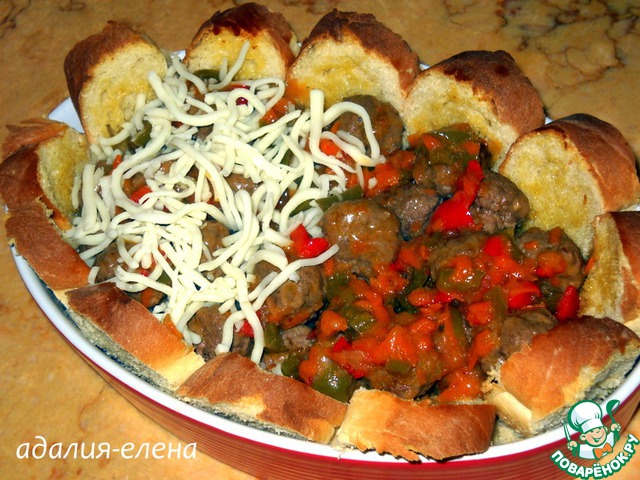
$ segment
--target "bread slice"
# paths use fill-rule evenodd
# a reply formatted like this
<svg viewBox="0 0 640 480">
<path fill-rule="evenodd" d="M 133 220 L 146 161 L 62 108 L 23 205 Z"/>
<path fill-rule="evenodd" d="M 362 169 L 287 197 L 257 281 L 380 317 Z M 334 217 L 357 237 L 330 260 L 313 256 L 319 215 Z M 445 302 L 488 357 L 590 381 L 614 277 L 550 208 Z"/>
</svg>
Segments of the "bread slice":
<svg viewBox="0 0 640 480">
<path fill-rule="evenodd" d="M 149 72 L 153 71 L 163 78 L 167 69 L 167 61 L 164 54 L 145 34 L 122 22 L 110 21 L 101 32 L 84 39 L 74 46 L 65 58 L 64 67 L 70 97 L 78 113 L 89 142 L 93 144 L 101 137 L 110 137 L 119 132 L 123 123 L 130 119 L 134 111 L 138 95 L 144 95 L 148 101 L 156 97 L 147 79 Z"/>
<path fill-rule="evenodd" d="M 9 128 L 10 133 L 3 147 L 7 155 L 0 166 L 0 194 L 8 207 L 9 215 L 6 221 L 7 238 L 19 254 L 24 257 L 44 282 L 54 290 L 78 287 L 87 284 L 89 268 L 76 252 L 63 238 L 63 230 L 69 228 L 74 209 L 70 198 L 74 181 L 89 158 L 85 137 L 63 123 L 39 119 Z"/>
<path fill-rule="evenodd" d="M 61 231 L 49 217 L 49 212 L 45 205 L 39 201 L 35 201 L 30 204 L 19 207 L 11 211 L 5 225 L 8 241 L 14 246 L 17 253 L 24 258 L 42 280 L 51 290 L 58 291 L 82 286 L 88 283 L 89 268 L 73 248 L 63 240 Z"/>
<path fill-rule="evenodd" d="M 204 363 L 203 359 L 184 343 L 180 335 L 165 326 L 140 303 L 131 298 L 112 283 L 106 282 L 66 291 L 64 300 L 67 305 L 71 316 L 89 340 L 105 350 L 138 375 L 167 390 L 173 391 Z"/>
<path fill-rule="evenodd" d="M 260 368 L 252 361 L 235 353 L 228 353 L 220 355 L 208 362 L 183 383 L 177 393 L 181 397 L 204 408 L 243 422 L 271 429 L 276 432 L 307 439 L 326 444 L 332 439 L 346 412 L 346 404 L 340 402 L 318 392 L 307 385 L 292 378 L 268 372 Z"/>
<path fill-rule="evenodd" d="M 409 135 L 427 132 L 459 123 L 467 123 L 486 141 L 492 157 L 492 165 L 496 170 L 503 160 L 511 144 L 520 136 L 543 125 L 545 120 L 542 102 L 538 93 L 529 80 L 520 69 L 511 55 L 504 51 L 489 51 L 479 50 L 462 52 L 436 64 L 420 73 L 415 79 L 400 111 Z"/>
<path fill-rule="evenodd" d="M 623 323 L 640 335 L 640 255 L 640 211 L 627 211 L 606 213 L 595 218 L 592 264 L 587 277 L 582 287 L 580 296 L 581 314 L 595 316 L 606 316 Z"/>
<path fill-rule="evenodd" d="M 634 154 L 622 135 L 614 126 L 595 117 L 585 114 L 575 114 L 552 122 L 522 137 L 513 145 L 499 172 L 513 181 L 528 197 L 531 210 L 526 226 L 536 226 L 548 230 L 557 226 L 561 227 L 580 248 L 585 258 L 590 254 L 593 240 L 593 221 L 596 216 L 609 211 L 621 210 L 637 203 L 640 198 L 640 184 L 636 170 L 636 162 Z"/>
<path fill-rule="evenodd" d="M 526 436 L 541 433 L 561 424 L 569 407 L 582 399 L 601 400 L 620 384 L 640 354 L 640 338 L 631 330 L 618 322 L 606 318 L 582 317 L 574 320 L 563 322 L 547 333 L 535 336 L 529 345 L 509 357 L 485 384 L 485 399 L 496 406 L 499 417 L 512 428 Z"/>
<path fill-rule="evenodd" d="M 484 452 L 489 448 L 495 420 L 495 408 L 487 403 L 445 404 L 433 405 L 426 401 L 420 402 L 402 399 L 386 391 L 359 389 L 353 395 L 349 403 L 346 416 L 337 434 L 334 444 L 339 447 L 355 447 L 363 451 L 374 450 L 381 454 L 386 453 L 412 461 L 420 461 L 420 455 L 438 460 L 442 460 L 464 455 Z"/>
<path fill-rule="evenodd" d="M 320 89 L 324 92 L 326 105 L 331 105 L 347 97 L 358 95 L 371 95 L 386 101 L 399 110 L 410 85 L 419 70 L 419 62 L 417 56 L 400 36 L 378 21 L 373 15 L 333 10 L 320 19 L 302 45 L 300 52 L 286 75 L 287 97 L 301 105 L 309 106 L 309 92 L 313 89 Z"/>
<path fill-rule="evenodd" d="M 218 11 L 202 25 L 186 50 L 184 63 L 191 72 L 206 70 L 220 71 L 221 66 L 226 62 L 228 69 L 236 61 L 245 42 L 249 42 L 250 48 L 242 66 L 234 78 L 247 80 L 271 77 L 284 79 L 286 71 L 293 60 L 299 49 L 297 37 L 281 14 L 272 11 L 267 7 L 253 3 L 247 3 L 224 11 Z"/>
<path fill-rule="evenodd" d="M 9 126 L 9 134 L 3 146 L 4 159 L 0 168 L 0 192 L 10 210 L 37 199 L 41 200 L 55 213 L 54 217 L 61 227 L 68 226 L 75 209 L 72 203 L 72 192 L 75 180 L 81 173 L 83 167 L 90 158 L 85 136 L 63 123 L 44 119 L 35 119 L 18 125 Z"/>
</svg>

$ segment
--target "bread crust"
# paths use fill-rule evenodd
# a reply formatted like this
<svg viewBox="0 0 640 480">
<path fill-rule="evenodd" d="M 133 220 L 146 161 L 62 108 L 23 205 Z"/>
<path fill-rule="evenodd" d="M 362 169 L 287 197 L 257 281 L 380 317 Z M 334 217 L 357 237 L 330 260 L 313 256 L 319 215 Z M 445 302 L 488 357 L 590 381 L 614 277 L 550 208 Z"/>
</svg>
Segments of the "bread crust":
<svg viewBox="0 0 640 480">
<path fill-rule="evenodd" d="M 635 155 L 621 132 L 611 124 L 589 114 L 578 113 L 554 121 L 540 128 L 537 132 L 557 132 L 567 141 L 574 145 L 586 161 L 593 176 L 597 181 L 603 198 L 605 211 L 611 211 L 621 210 L 640 201 L 640 184 L 637 173 Z"/>
<path fill-rule="evenodd" d="M 373 15 L 353 12 L 342 12 L 335 9 L 319 20 L 303 43 L 299 53 L 287 74 L 287 96 L 298 103 L 307 106 L 310 89 L 319 88 L 324 90 L 327 104 L 332 104 L 347 97 L 359 94 L 371 94 L 391 103 L 398 110 L 406 93 L 419 70 L 419 59 L 403 38 L 379 22 Z M 341 60 L 339 55 L 353 56 L 354 63 L 363 54 L 380 68 L 375 73 L 385 78 L 357 78 L 358 74 L 344 75 L 338 73 L 346 67 L 338 64 Z M 331 49 L 338 59 L 336 63 L 319 65 L 314 59 L 320 46 Z M 330 79 L 324 75 L 333 71 Z M 374 71 L 365 71 L 372 76 Z M 348 68 L 357 67 L 353 64 Z"/>
<path fill-rule="evenodd" d="M 87 284 L 87 280 L 90 269 L 73 248 L 63 240 L 61 232 L 50 219 L 46 206 L 41 202 L 34 200 L 11 210 L 10 216 L 6 221 L 7 238 L 12 242 L 18 254 L 22 256 L 51 290 L 63 290 L 79 287 Z"/>
<path fill-rule="evenodd" d="M 130 297 L 113 283 L 107 282 L 70 290 L 65 293 L 68 305 L 71 310 L 89 320 L 103 331 L 115 342 L 147 366 L 166 378 L 170 385 L 177 386 L 204 363 L 173 331 L 166 327 L 141 304 Z"/>
<path fill-rule="evenodd" d="M 283 78 L 286 70 L 293 61 L 298 48 L 297 38 L 282 14 L 272 11 L 265 6 L 249 2 L 224 11 L 218 11 L 201 26 L 186 50 L 184 62 L 192 71 L 207 68 L 214 68 L 214 63 L 217 58 L 212 55 L 212 49 L 218 50 L 217 55 L 230 54 L 224 51 L 232 48 L 231 44 L 246 40 L 252 43 L 252 50 L 248 52 L 247 61 L 255 65 L 251 70 L 245 64 L 238 74 L 238 79 L 251 79 L 272 76 Z M 269 59 L 259 57 L 266 52 L 262 49 L 272 49 L 277 53 Z"/>
<path fill-rule="evenodd" d="M 597 217 L 594 224 L 595 228 L 593 263 L 586 281 L 581 291 L 582 312 L 587 315 L 608 316 L 623 323 L 636 332 L 640 334 L 640 260 L 637 254 L 640 249 L 640 211 L 608 212 Z"/>
<path fill-rule="evenodd" d="M 598 395 L 618 384 L 623 376 L 632 366 L 640 351 L 640 338 L 631 330 L 618 322 L 607 318 L 581 317 L 570 321 L 563 322 L 547 333 L 535 336 L 530 343 L 504 361 L 494 379 L 487 382 L 489 401 L 495 403 L 502 419 L 523 433 L 531 435 L 551 426 L 544 422 L 590 394 Z"/>
<path fill-rule="evenodd" d="M 276 429 L 322 443 L 328 443 L 343 420 L 346 410 L 346 405 L 318 392 L 300 381 L 265 371 L 249 359 L 234 353 L 221 354 L 208 362 L 190 377 L 178 390 L 178 395 L 190 400 L 203 401 L 216 411 L 237 417 L 244 421 L 256 421 Z"/>
<path fill-rule="evenodd" d="M 407 96 L 402 112 L 409 135 L 422 133 L 465 121 L 488 141 L 494 167 L 498 167 L 511 144 L 520 136 L 543 125 L 545 118 L 541 99 L 537 91 L 515 62 L 514 58 L 506 51 L 475 50 L 462 52 L 446 59 L 421 72 L 415 79 Z M 462 105 L 461 88 L 468 99 L 468 105 Z M 494 130 L 499 126 L 503 126 L 502 138 L 498 137 Z M 453 105 L 453 109 L 449 108 L 448 101 Z M 454 109 L 464 107 L 459 112 Z"/>
<path fill-rule="evenodd" d="M 381 454 L 386 453 L 412 461 L 421 461 L 418 454 L 438 460 L 442 460 L 468 454 L 481 453 L 489 448 L 495 420 L 495 409 L 493 405 L 482 403 L 432 405 L 427 401 L 419 402 L 404 400 L 386 391 L 360 389 L 355 392 L 350 401 L 346 416 L 337 434 L 336 445 L 353 446 L 363 451 L 374 450 Z"/>
<path fill-rule="evenodd" d="M 31 204 L 34 200 L 39 200 L 46 196 L 43 190 L 38 174 L 38 167 L 39 159 L 37 151 L 38 147 L 45 142 L 61 138 L 69 128 L 66 124 L 43 119 L 35 119 L 26 121 L 19 125 L 8 125 L 9 134 L 2 147 L 3 155 L 3 160 L 0 166 L 0 194 L 7 206 L 11 210 Z"/>
<path fill-rule="evenodd" d="M 105 137 L 115 134 L 120 128 L 120 123 L 126 121 L 132 112 L 125 111 L 131 107 L 124 104 L 134 102 L 129 98 L 139 93 L 145 93 L 150 96 L 152 91 L 146 81 L 147 71 L 142 72 L 139 68 L 143 61 L 154 62 L 158 75 L 163 76 L 166 69 L 166 61 L 162 52 L 146 34 L 137 30 L 125 22 L 109 21 L 101 32 L 90 36 L 76 44 L 68 53 L 64 61 L 64 71 L 71 100 L 79 116 L 88 139 L 92 144 L 101 136 Z M 102 112 L 115 124 L 105 124 L 105 118 L 92 118 L 89 104 L 95 100 L 86 98 L 87 90 L 101 80 L 99 68 L 110 62 L 117 62 L 119 59 L 122 69 L 127 68 L 127 75 L 119 77 L 124 81 L 125 86 L 118 86 L 111 81 L 101 95 L 101 106 L 114 112 Z M 132 57 L 128 58 L 128 49 L 132 49 L 140 47 L 146 52 L 144 58 L 139 51 L 132 53 Z"/>
</svg>

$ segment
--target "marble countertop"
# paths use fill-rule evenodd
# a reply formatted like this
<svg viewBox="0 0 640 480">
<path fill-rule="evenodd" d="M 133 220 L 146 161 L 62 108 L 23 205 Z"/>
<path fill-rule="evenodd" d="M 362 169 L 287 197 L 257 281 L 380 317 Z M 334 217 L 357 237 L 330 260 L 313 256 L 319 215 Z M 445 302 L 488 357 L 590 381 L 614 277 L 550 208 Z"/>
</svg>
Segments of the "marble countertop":
<svg viewBox="0 0 640 480">
<path fill-rule="evenodd" d="M 466 49 L 508 50 L 541 93 L 548 115 L 553 119 L 577 112 L 589 113 L 618 126 L 638 156 L 640 152 L 640 96 L 636 91 L 640 70 L 640 8 L 635 1 L 538 1 L 516 0 L 490 1 L 274 0 L 261 2 L 284 14 L 300 38 L 304 38 L 319 18 L 333 8 L 373 13 L 392 29 L 403 35 L 425 64 L 431 64 Z M 200 453 L 191 458 L 112 458 L 19 459 L 16 453 L 18 446 L 44 436 L 48 443 L 103 442 L 120 445 L 128 442 L 176 444 L 180 441 L 135 409 L 90 368 L 59 335 L 27 292 L 15 268 L 9 248 L 0 248 L 0 378 L 4 387 L 0 402 L 0 469 L 3 478 L 192 478 L 241 479 L 250 477 Z M 0 144 L 8 134 L 4 125 L 46 114 L 68 96 L 61 63 L 74 42 L 100 30 L 109 19 L 126 20 L 143 29 L 162 46 L 169 49 L 185 48 L 201 23 L 217 10 L 235 5 L 230 1 L 142 0 L 138 1 L 42 0 L 0 0 L 0 55 L 3 74 L 0 80 Z M 632 478 L 640 469 L 640 456 L 611 478 Z M 636 414 L 628 430 L 640 438 L 640 414 Z M 1 243 L 6 243 L 3 227 Z"/>
</svg>

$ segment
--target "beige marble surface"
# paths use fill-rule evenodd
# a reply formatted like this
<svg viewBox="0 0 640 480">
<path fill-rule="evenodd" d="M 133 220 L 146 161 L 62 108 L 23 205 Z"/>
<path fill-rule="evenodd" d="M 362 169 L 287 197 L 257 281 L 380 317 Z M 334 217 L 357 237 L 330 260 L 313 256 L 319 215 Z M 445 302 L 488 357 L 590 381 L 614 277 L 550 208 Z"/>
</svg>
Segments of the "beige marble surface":
<svg viewBox="0 0 640 480">
<path fill-rule="evenodd" d="M 301 39 L 307 35 L 315 21 L 332 8 L 374 13 L 384 23 L 405 37 L 424 63 L 431 64 L 460 51 L 470 49 L 505 49 L 512 54 L 541 93 L 549 116 L 556 118 L 576 112 L 590 113 L 615 124 L 629 140 L 637 155 L 640 151 L 640 97 L 636 92 L 640 70 L 640 8 L 637 1 L 544 1 L 506 0 L 499 2 L 464 0 L 429 1 L 397 0 L 392 1 L 276 0 L 262 2 L 285 15 Z M 91 460 L 73 459 L 17 459 L 16 447 L 41 435 L 50 443 L 109 442 L 113 445 L 179 441 L 132 407 L 78 357 L 53 328 L 23 286 L 7 248 L 0 248 L 0 378 L 3 386 L 0 401 L 0 477 L 5 478 L 193 478 L 240 479 L 250 477 L 200 453 L 193 459 L 147 459 L 129 460 L 115 456 Z M 159 44 L 170 49 L 181 49 L 188 43 L 199 25 L 217 10 L 232 6 L 234 2 L 169 0 L 160 1 L 0 0 L 0 55 L 3 73 L 0 79 L 0 143 L 6 136 L 4 125 L 47 113 L 67 96 L 62 64 L 65 55 L 75 42 L 101 29 L 108 19 L 128 20 L 148 32 Z M 640 469 L 638 457 L 613 479 L 633 478 Z M 636 415 L 630 430 L 640 437 L 640 415 Z M 0 231 L 0 243 L 5 244 L 4 230 Z"/>
</svg>

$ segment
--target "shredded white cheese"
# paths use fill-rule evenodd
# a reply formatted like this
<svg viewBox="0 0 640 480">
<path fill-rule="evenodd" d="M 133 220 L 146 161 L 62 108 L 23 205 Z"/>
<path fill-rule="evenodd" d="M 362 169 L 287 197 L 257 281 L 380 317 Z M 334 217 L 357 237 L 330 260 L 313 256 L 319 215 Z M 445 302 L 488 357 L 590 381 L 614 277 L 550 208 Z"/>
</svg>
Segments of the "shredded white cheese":
<svg viewBox="0 0 640 480">
<path fill-rule="evenodd" d="M 115 137 L 101 139 L 91 148 L 96 159 L 85 167 L 75 202 L 83 207 L 68 235 L 90 266 L 105 249 L 116 241 L 119 257 L 113 280 L 124 292 L 140 292 L 150 287 L 167 295 L 152 311 L 161 320 L 169 316 L 188 344 L 197 344 L 201 339 L 186 326 L 199 307 L 215 305 L 229 314 L 217 352 L 230 351 L 234 330 L 247 320 L 255 333 L 251 359 L 259 363 L 264 345 L 263 331 L 256 313 L 277 288 L 288 280 L 297 280 L 297 271 L 304 266 L 321 264 L 338 250 L 336 245 L 315 258 L 289 262 L 285 253 L 291 231 L 302 223 L 313 237 L 322 234 L 318 224 L 323 212 L 315 206 L 293 216 L 294 209 L 303 203 L 344 191 L 347 173 L 356 173 L 363 182 L 362 167 L 383 162 L 366 110 L 348 101 L 324 109 L 324 94 L 318 90 L 311 92 L 309 111 L 297 110 L 290 104 L 288 113 L 269 125 L 260 125 L 260 118 L 284 96 L 284 83 L 276 77 L 244 82 L 242 88 L 228 89 L 248 50 L 248 43 L 230 69 L 223 68 L 219 82 L 205 81 L 187 71 L 177 55 L 172 56 L 172 65 L 163 79 L 150 72 L 148 79 L 158 98 L 148 102 L 138 97 L 136 112 Z M 327 132 L 325 128 L 345 111 L 362 116 L 371 154 L 367 156 L 362 142 L 345 134 Z M 201 228 L 205 222 L 221 222 L 231 231 L 220 248 L 210 252 L 203 240 Z M 110 167 L 121 153 L 117 145 L 134 137 L 149 124 L 151 137 L 144 146 L 126 154 L 114 169 Z M 143 174 L 148 191 L 136 202 L 123 191 L 123 183 Z M 355 166 L 320 151 L 321 138 L 330 138 L 355 161 Z M 255 191 L 234 190 L 227 179 L 232 174 L 251 179 L 256 185 Z M 255 285 L 254 266 L 264 260 L 279 270 Z M 329 166 L 331 173 L 320 174 L 317 165 Z M 289 198 L 282 209 L 276 206 L 285 193 Z M 96 281 L 97 267 L 91 269 L 90 281 Z"/>
</svg>

